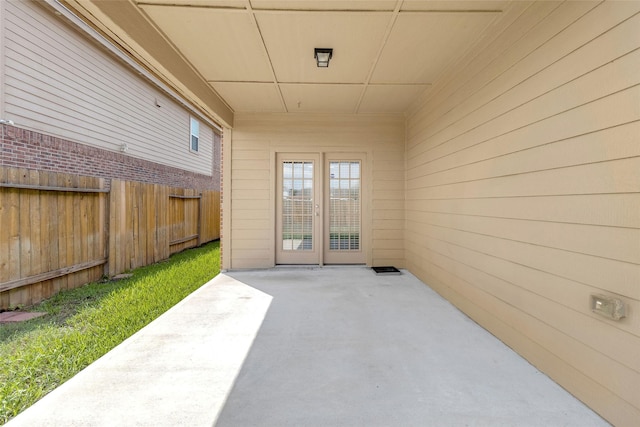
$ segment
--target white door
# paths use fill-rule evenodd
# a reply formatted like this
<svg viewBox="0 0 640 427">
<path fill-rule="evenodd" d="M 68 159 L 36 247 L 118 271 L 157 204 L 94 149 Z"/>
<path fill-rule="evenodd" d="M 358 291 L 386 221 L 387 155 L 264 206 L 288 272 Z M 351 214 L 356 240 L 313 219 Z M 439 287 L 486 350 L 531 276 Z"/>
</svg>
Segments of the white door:
<svg viewBox="0 0 640 427">
<path fill-rule="evenodd" d="M 325 264 L 363 264 L 367 262 L 363 248 L 362 229 L 362 174 L 364 159 L 362 155 L 326 154 L 325 159 L 325 169 L 324 204 L 325 208 L 323 234 L 324 238 L 324 250 L 323 259 Z"/>
<path fill-rule="evenodd" d="M 321 244 L 320 237 L 321 219 L 320 194 L 319 177 L 320 171 L 318 166 L 320 162 L 320 154 L 299 154 L 277 153 L 277 175 L 276 254 L 276 264 L 320 264 Z"/>
</svg>

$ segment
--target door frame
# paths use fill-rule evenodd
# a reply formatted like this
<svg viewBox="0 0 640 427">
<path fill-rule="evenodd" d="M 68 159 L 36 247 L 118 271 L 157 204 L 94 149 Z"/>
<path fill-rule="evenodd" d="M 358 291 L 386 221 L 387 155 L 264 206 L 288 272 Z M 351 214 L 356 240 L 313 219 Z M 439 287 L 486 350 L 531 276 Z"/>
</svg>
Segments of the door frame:
<svg viewBox="0 0 640 427">
<path fill-rule="evenodd" d="M 362 162 L 361 183 L 361 222 L 361 242 L 366 266 L 372 266 L 372 237 L 371 233 L 372 227 L 372 172 L 373 166 L 369 164 L 372 158 L 372 153 L 370 149 L 359 150 L 354 146 L 349 150 L 345 150 L 338 147 L 315 147 L 311 149 L 307 149 L 292 145 L 292 146 L 279 146 L 271 147 L 270 154 L 270 161 L 273 169 L 270 180 L 272 192 L 270 199 L 270 213 L 273 233 L 272 250 L 272 266 L 287 264 L 277 263 L 276 251 L 278 245 L 282 243 L 278 235 L 278 206 L 281 193 L 278 189 L 278 170 L 281 155 L 290 156 L 298 155 L 303 156 L 315 155 L 319 156 L 319 168 L 315 168 L 319 174 L 318 179 L 321 185 L 315 187 L 320 189 L 321 207 L 320 226 L 318 243 L 318 260 L 308 265 L 324 266 L 324 230 L 325 202 L 324 198 L 325 190 L 329 185 L 325 180 L 325 166 L 329 157 L 333 160 L 338 159 L 361 158 Z"/>
</svg>

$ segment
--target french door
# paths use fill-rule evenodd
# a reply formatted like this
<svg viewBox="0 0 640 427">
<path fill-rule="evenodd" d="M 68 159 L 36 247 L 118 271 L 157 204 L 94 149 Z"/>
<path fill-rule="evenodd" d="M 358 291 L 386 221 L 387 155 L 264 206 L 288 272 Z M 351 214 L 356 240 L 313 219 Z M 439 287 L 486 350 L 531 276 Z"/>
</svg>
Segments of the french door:
<svg viewBox="0 0 640 427">
<path fill-rule="evenodd" d="M 363 157 L 356 155 L 308 153 L 277 153 L 276 251 L 276 264 L 362 264 L 366 262 L 362 236 L 362 177 Z"/>
<path fill-rule="evenodd" d="M 319 154 L 277 154 L 277 188 L 276 195 L 277 199 L 276 228 L 276 264 L 320 264 L 321 243 L 318 239 L 321 225 L 320 218 L 320 185 Z"/>
</svg>

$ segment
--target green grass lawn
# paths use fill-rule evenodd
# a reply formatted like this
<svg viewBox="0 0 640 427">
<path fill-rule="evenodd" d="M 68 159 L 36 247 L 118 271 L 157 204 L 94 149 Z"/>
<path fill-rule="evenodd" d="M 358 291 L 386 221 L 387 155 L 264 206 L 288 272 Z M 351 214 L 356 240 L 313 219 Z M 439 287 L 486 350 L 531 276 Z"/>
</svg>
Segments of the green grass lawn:
<svg viewBox="0 0 640 427">
<path fill-rule="evenodd" d="M 219 273 L 219 242 L 214 242 L 195 249 L 184 251 L 162 262 L 134 270 L 131 278 L 118 281 L 93 283 L 74 290 L 65 291 L 29 309 L 31 311 L 47 312 L 47 316 L 16 324 L 4 324 L 0 326 L 0 425 L 5 423 L 156 318 Z"/>
</svg>

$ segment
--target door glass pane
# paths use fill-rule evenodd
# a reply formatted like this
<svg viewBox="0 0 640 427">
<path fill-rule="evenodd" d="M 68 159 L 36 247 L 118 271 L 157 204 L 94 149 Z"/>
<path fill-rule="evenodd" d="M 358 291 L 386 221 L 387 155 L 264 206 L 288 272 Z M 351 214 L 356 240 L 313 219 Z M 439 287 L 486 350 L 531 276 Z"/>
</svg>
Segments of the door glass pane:
<svg viewBox="0 0 640 427">
<path fill-rule="evenodd" d="M 309 161 L 303 162 L 282 162 L 282 180 L 283 184 L 282 193 L 282 249 L 286 251 L 313 251 L 313 222 L 314 218 L 313 199 L 313 162 Z"/>
<path fill-rule="evenodd" d="M 360 250 L 361 213 L 360 208 L 360 161 L 330 161 L 329 166 L 329 183 L 330 190 L 329 213 L 329 249 L 340 251 Z"/>
</svg>

